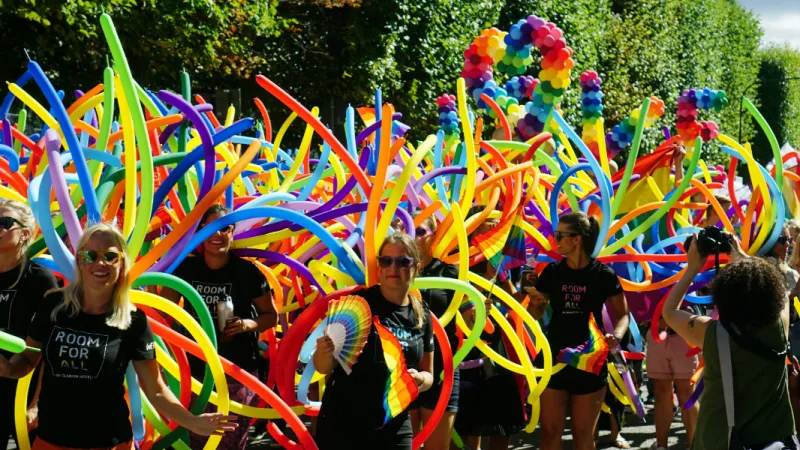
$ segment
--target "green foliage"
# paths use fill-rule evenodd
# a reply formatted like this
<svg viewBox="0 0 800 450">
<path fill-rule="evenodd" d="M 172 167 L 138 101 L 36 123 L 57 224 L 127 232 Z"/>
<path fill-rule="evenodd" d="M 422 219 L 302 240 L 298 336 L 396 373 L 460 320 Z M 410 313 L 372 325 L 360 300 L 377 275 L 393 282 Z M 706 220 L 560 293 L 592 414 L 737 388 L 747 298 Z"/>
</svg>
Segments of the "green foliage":
<svg viewBox="0 0 800 450">
<path fill-rule="evenodd" d="M 663 138 L 660 127 L 674 125 L 677 98 L 683 89 L 708 87 L 725 90 L 732 103 L 721 113 L 700 112 L 700 120 L 716 120 L 723 133 L 748 140 L 754 135 L 754 123 L 745 111 L 740 132 L 739 98 L 748 86 L 757 81 L 759 62 L 755 56 L 762 32 L 754 15 L 731 0 L 507 0 L 233 0 L 229 2 L 193 0 L 83 0 L 66 2 L 51 0 L 0 0 L 0 38 L 6 45 L 0 49 L 0 77 L 13 81 L 24 69 L 26 47 L 55 80 L 56 86 L 87 89 L 99 82 L 107 51 L 99 29 L 98 15 L 104 10 L 113 16 L 137 81 L 151 89 L 178 88 L 178 72 L 185 67 L 192 77 L 194 92 L 212 92 L 217 88 L 242 88 L 244 114 L 256 113 L 248 100 L 256 95 L 265 100 L 276 128 L 289 113 L 254 84 L 252 75 L 263 72 L 307 106 L 320 106 L 323 121 L 341 135 L 345 106 L 372 106 L 375 89 L 382 88 L 384 100 L 393 103 L 412 129 L 412 138 L 420 139 L 437 129 L 435 98 L 444 92 L 453 93 L 463 65 L 463 52 L 483 28 L 494 26 L 506 31 L 511 24 L 533 13 L 560 26 L 574 53 L 573 81 L 560 107 L 568 121 L 576 126 L 580 119 L 578 76 L 585 70 L 596 70 L 603 80 L 606 130 L 628 116 L 647 97 L 654 94 L 666 102 L 666 114 L 644 135 L 642 152 L 650 151 Z M 725 159 L 715 146 L 708 146 L 705 158 L 713 163 Z M 535 61 L 528 73 L 538 75 L 539 54 L 534 52 Z M 754 102 L 769 102 L 762 88 Z M 301 133 L 301 126 L 293 126 L 289 137 Z"/>
<path fill-rule="evenodd" d="M 31 55 L 54 79 L 57 86 L 87 89 L 101 81 L 108 51 L 99 26 L 99 16 L 104 10 L 113 17 L 133 70 L 140 83 L 162 88 L 178 85 L 178 72 L 185 67 L 201 83 L 221 83 L 252 76 L 254 69 L 265 61 L 256 49 L 284 23 L 275 20 L 276 0 L 254 2 L 242 0 L 220 2 L 196 0 L 72 0 L 13 0 L 0 3 L 0 40 L 6 44 L 0 48 L 0 75 L 5 80 L 13 80 L 23 72 L 27 61 L 22 49 L 27 48 Z"/>
<path fill-rule="evenodd" d="M 760 63 L 760 69 L 758 73 L 760 84 L 757 90 L 758 96 L 761 100 L 759 109 L 775 135 L 779 146 L 788 143 L 796 148 L 800 145 L 800 78 L 800 52 L 791 48 L 787 45 L 771 45 L 759 51 Z M 761 164 L 773 160 L 773 153 L 765 133 L 759 129 L 753 142 L 753 151 L 756 158 Z"/>
</svg>

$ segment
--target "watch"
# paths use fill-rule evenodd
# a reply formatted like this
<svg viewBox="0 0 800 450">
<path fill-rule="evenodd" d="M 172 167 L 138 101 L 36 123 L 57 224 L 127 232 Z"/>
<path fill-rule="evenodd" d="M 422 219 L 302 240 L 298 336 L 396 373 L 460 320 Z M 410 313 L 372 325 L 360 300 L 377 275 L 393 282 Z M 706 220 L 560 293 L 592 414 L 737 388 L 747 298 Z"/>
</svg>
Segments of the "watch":
<svg viewBox="0 0 800 450">
<path fill-rule="evenodd" d="M 619 333 L 613 333 L 614 338 L 619 342 L 623 341 L 622 340 L 622 337 L 617 334 Z"/>
</svg>

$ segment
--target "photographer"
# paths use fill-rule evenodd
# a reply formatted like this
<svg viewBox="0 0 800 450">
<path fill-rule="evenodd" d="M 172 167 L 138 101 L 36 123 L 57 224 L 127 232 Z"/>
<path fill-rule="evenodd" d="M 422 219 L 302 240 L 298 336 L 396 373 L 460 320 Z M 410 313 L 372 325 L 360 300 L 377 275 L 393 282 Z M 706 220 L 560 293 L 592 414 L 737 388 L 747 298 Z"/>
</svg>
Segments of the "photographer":
<svg viewBox="0 0 800 450">
<path fill-rule="evenodd" d="M 687 250 L 688 263 L 681 279 L 672 289 L 663 307 L 663 317 L 668 326 L 689 342 L 703 349 L 706 363 L 704 375 L 705 386 L 692 449 L 728 448 L 728 427 L 716 328 L 722 324 L 730 335 L 730 358 L 734 379 L 733 394 L 735 401 L 735 434 L 747 448 L 761 448 L 777 441 L 784 442 L 780 448 L 798 448 L 788 388 L 788 376 L 785 361 L 789 320 L 789 305 L 782 277 L 775 267 L 762 259 L 747 257 L 736 240 L 730 235 L 721 233 L 721 238 L 710 242 L 706 233 L 701 233 L 700 246 L 696 235 L 690 239 Z M 719 310 L 720 321 L 681 310 L 681 303 L 695 277 L 699 274 L 716 245 L 717 250 L 727 251 L 733 260 L 719 271 L 712 285 L 712 297 Z"/>
</svg>

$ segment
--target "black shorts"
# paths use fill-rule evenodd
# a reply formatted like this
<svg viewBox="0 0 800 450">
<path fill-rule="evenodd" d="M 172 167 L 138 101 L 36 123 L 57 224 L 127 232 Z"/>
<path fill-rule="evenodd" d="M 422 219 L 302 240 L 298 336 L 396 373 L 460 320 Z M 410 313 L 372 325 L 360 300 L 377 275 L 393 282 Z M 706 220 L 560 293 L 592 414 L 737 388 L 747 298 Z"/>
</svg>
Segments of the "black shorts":
<svg viewBox="0 0 800 450">
<path fill-rule="evenodd" d="M 434 410 L 437 404 L 442 391 L 443 383 L 437 383 L 428 390 L 420 394 L 411 405 L 409 409 L 415 409 L 424 408 L 430 410 Z M 453 387 L 446 407 L 445 412 L 452 413 L 458 412 L 460 383 L 460 372 L 457 368 L 454 372 L 453 381 Z"/>
<path fill-rule="evenodd" d="M 580 370 L 571 366 L 567 366 L 552 376 L 546 388 L 565 391 L 572 395 L 581 395 L 590 394 L 598 391 L 606 386 L 608 382 L 608 377 L 606 368 L 598 375 L 588 372 Z"/>
</svg>

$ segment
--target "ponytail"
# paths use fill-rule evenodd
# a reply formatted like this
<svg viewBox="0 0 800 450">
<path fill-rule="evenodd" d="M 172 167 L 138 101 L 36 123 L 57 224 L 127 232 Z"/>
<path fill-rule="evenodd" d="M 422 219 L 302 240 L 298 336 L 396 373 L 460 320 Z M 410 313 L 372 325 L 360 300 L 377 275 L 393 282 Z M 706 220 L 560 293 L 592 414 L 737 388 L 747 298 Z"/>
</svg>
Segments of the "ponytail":
<svg viewBox="0 0 800 450">
<path fill-rule="evenodd" d="M 411 304 L 414 312 L 417 318 L 417 322 L 414 328 L 419 329 L 424 325 L 425 317 L 425 308 L 421 299 L 412 293 L 408 293 L 411 300 Z"/>
<path fill-rule="evenodd" d="M 596 244 L 599 235 L 600 227 L 599 221 L 593 216 L 588 217 L 589 225 L 589 231 L 588 235 L 583 237 L 583 248 L 586 253 L 590 255 L 592 254 Z"/>
<path fill-rule="evenodd" d="M 598 220 L 592 216 L 591 217 L 582 212 L 576 212 L 567 214 L 561 217 L 559 221 L 566 224 L 576 233 L 582 237 L 582 249 L 587 255 L 591 255 L 597 242 L 600 226 Z"/>
</svg>

